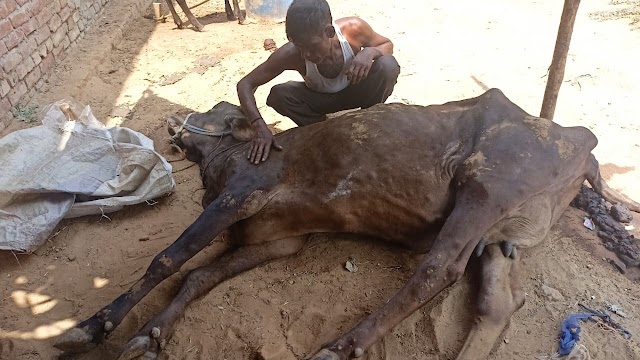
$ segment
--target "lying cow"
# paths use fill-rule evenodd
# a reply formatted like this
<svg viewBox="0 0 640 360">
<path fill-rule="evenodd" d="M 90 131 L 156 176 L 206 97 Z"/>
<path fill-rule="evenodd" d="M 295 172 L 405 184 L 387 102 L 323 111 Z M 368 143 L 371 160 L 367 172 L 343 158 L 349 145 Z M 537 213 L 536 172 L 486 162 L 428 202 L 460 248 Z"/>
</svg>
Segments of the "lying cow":
<svg viewBox="0 0 640 360">
<path fill-rule="evenodd" d="M 233 20 L 237 19 L 240 24 L 246 24 L 248 21 L 241 11 L 237 0 L 232 0 L 233 4 L 233 10 L 228 0 L 225 0 L 225 12 L 228 20 Z M 195 17 L 186 3 L 186 0 L 176 0 L 176 1 L 188 19 L 197 31 L 203 31 L 204 25 Z M 183 29 L 184 25 L 176 11 L 171 0 L 165 0 L 171 13 L 175 24 L 179 29 Z"/>
<path fill-rule="evenodd" d="M 475 322 L 457 359 L 485 359 L 514 312 L 522 306 L 526 297 L 518 281 L 522 250 L 540 243 L 577 193 L 585 178 L 607 200 L 624 204 L 639 213 L 640 205 L 610 189 L 601 178 L 597 162 L 591 151 L 598 141 L 586 127 L 565 128 L 545 119 L 530 116 L 495 89 L 475 98 L 426 107 L 397 104 L 378 105 L 309 126 L 295 129 L 276 135 L 284 150 L 272 153 L 268 161 L 256 167 L 247 160 L 253 128 L 237 106 L 222 102 L 206 113 L 191 114 L 183 121 L 171 121 L 169 130 L 190 161 L 199 162 L 206 191 L 203 199 L 204 213 L 170 246 L 155 257 L 144 276 L 123 295 L 61 337 L 55 347 L 70 351 L 86 351 L 113 332 L 133 306 L 227 228 L 236 247 L 212 264 L 190 271 L 172 304 L 149 321 L 129 343 L 119 359 L 153 359 L 164 346 L 176 322 L 188 304 L 228 279 L 274 259 L 296 254 L 303 246 L 308 234 L 316 232 L 348 232 L 369 235 L 426 254 L 410 279 L 386 304 L 319 351 L 312 360 L 341 360 L 359 357 L 391 329 L 460 278 L 473 252 L 480 257 L 484 266 Z"/>
</svg>

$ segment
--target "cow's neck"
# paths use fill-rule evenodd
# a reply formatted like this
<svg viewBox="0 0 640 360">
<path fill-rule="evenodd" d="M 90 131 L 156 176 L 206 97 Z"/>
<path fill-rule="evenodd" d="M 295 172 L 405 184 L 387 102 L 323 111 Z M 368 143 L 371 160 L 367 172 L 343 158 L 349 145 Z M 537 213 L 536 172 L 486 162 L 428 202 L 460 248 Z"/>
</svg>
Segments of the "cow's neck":
<svg viewBox="0 0 640 360">
<path fill-rule="evenodd" d="M 199 163 L 203 185 L 207 188 L 211 185 L 216 185 L 219 183 L 224 183 L 225 173 L 225 168 L 224 164 L 230 156 L 241 150 L 242 146 L 245 142 L 237 140 L 232 135 L 225 135 L 227 136 L 210 138 L 201 145 L 203 160 Z"/>
</svg>

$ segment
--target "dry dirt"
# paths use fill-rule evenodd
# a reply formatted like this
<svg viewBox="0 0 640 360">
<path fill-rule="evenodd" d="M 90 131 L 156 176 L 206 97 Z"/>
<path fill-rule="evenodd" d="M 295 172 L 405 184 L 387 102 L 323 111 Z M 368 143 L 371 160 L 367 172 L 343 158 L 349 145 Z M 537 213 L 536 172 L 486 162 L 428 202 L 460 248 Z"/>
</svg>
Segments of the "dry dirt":
<svg viewBox="0 0 640 360">
<path fill-rule="evenodd" d="M 253 359 L 260 346 L 283 353 L 281 359 L 302 358 L 356 323 L 364 315 L 384 303 L 408 277 L 419 259 L 407 253 L 343 235 L 317 234 L 299 255 L 261 267 L 224 283 L 188 308 L 166 349 L 163 359 Z M 165 139 L 164 117 L 186 108 L 202 112 L 222 100 L 237 103 L 234 83 L 269 55 L 262 47 L 264 38 L 273 38 L 279 46 L 285 42 L 284 24 L 256 24 L 245 26 L 226 21 L 221 1 L 210 2 L 193 9 L 208 27 L 206 33 L 175 29 L 171 22 L 157 24 L 145 18 L 121 30 L 124 36 L 113 44 L 107 39 L 128 10 L 127 0 L 112 0 L 100 24 L 60 66 L 31 104 L 38 107 L 68 96 L 90 105 L 102 122 L 130 127 L 155 139 L 159 151 L 170 157 Z M 173 162 L 177 184 L 176 192 L 152 205 L 132 206 L 107 218 L 89 217 L 62 222 L 50 240 L 34 254 L 0 253 L 0 359 L 54 359 L 60 353 L 51 346 L 57 335 L 95 312 L 125 290 L 142 275 L 153 256 L 171 243 L 200 213 L 201 184 L 196 167 L 185 161 Z M 369 21 L 376 30 L 392 39 L 403 71 L 391 100 L 427 105 L 477 95 L 488 87 L 497 87 L 532 115 L 538 114 L 562 8 L 561 2 L 549 0 L 527 1 L 406 1 L 330 1 L 335 17 L 357 15 Z M 635 335 L 629 342 L 612 330 L 590 323 L 583 325 L 582 341 L 594 359 L 640 359 L 640 348 L 635 340 L 640 331 L 640 287 L 637 281 L 622 276 L 605 259 L 608 255 L 594 235 L 582 226 L 582 212 L 569 208 L 543 245 L 525 252 L 522 278 L 528 296 L 525 306 L 516 313 L 491 359 L 530 359 L 555 352 L 560 321 L 567 314 L 580 311 L 577 301 L 597 307 L 607 304 L 619 304 L 628 316 L 620 321 Z M 586 125 L 601 141 L 595 152 L 610 185 L 640 200 L 638 158 L 640 154 L 640 111 L 635 102 L 640 96 L 638 3 L 600 0 L 581 3 L 555 120 L 563 125 Z M 468 276 L 396 327 L 368 352 L 365 359 L 452 359 L 469 327 L 474 300 L 473 276 Z M 220 249 L 214 244 L 145 298 L 104 345 L 78 359 L 116 359 L 118 351 L 147 319 L 165 306 L 188 270 L 213 258 Z M 262 113 L 280 131 L 294 125 L 265 107 Z M 344 263 L 353 256 L 359 271 L 346 272 Z M 258 104 L 264 104 L 269 85 L 257 90 Z M 300 77 L 295 74 L 284 74 L 271 84 Z M 3 133 L 35 124 L 16 123 Z M 629 278 L 638 277 L 637 271 L 630 271 Z"/>
</svg>

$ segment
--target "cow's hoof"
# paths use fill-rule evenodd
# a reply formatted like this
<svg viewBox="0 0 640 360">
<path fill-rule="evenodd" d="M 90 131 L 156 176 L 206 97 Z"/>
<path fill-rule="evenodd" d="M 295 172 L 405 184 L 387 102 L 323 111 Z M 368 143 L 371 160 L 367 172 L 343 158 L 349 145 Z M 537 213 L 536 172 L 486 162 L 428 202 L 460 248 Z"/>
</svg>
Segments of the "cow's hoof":
<svg viewBox="0 0 640 360">
<path fill-rule="evenodd" d="M 339 356 L 334 352 L 327 349 L 322 349 L 322 350 L 314 355 L 310 360 L 340 360 Z"/>
<path fill-rule="evenodd" d="M 118 359 L 119 360 L 152 360 L 156 359 L 158 355 L 159 345 L 153 336 L 157 334 L 153 334 L 150 336 L 140 335 L 135 337 L 131 340 L 128 343 Z"/>
<path fill-rule="evenodd" d="M 74 353 L 82 353 L 90 351 L 97 346 L 97 342 L 94 339 L 93 335 L 84 329 L 75 327 L 61 335 L 54 345 L 54 347 L 65 352 Z"/>
<path fill-rule="evenodd" d="M 501 248 L 502 252 L 505 257 L 509 257 L 513 259 L 515 259 L 517 255 L 517 249 L 515 245 L 511 242 L 507 241 L 503 241 L 501 244 Z"/>
<path fill-rule="evenodd" d="M 256 22 L 257 21 L 252 18 L 246 17 L 243 19 L 239 19 L 239 24 L 244 25 L 255 24 Z"/>
<path fill-rule="evenodd" d="M 199 22 L 201 21 L 195 20 L 197 21 L 193 21 L 192 24 L 196 31 L 200 32 L 204 31 L 204 25 L 201 25 L 203 24 Z"/>
</svg>

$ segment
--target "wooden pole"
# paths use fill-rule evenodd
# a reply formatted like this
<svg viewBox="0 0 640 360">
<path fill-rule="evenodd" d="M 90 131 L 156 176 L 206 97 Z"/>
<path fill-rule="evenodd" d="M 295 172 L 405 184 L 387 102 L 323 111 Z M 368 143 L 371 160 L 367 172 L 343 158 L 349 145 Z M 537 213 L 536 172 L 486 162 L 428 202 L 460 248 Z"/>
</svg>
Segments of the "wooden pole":
<svg viewBox="0 0 640 360">
<path fill-rule="evenodd" d="M 549 76 L 547 82 L 542 105 L 540 117 L 553 120 L 556 105 L 559 92 L 564 76 L 566 61 L 572 34 L 577 12 L 581 0 L 565 0 L 564 6 L 561 18 L 553 56 L 549 71 Z"/>
</svg>

